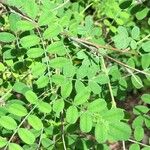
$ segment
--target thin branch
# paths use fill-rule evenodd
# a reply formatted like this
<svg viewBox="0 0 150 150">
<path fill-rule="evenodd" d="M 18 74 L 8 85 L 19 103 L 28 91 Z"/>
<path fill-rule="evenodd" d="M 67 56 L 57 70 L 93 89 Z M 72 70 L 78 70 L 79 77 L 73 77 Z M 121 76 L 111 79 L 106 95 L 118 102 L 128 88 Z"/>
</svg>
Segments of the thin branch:
<svg viewBox="0 0 150 150">
<path fill-rule="evenodd" d="M 77 38 L 73 37 L 69 37 L 69 36 L 67 37 L 74 41 L 78 42 L 82 42 L 82 43 L 98 48 L 96 49 L 103 48 L 109 50 L 115 51 L 120 53 L 125 54 L 126 53 L 127 54 L 131 54 L 138 55 L 138 54 L 127 51 L 126 52 L 126 48 L 125 50 L 120 50 L 120 49 L 109 46 L 102 45 L 96 44 L 85 39 Z"/>
<path fill-rule="evenodd" d="M 95 52 L 101 55 L 100 51 L 98 51 L 99 48 L 96 43 L 96 45 L 94 44 L 95 45 L 92 44 L 91 46 L 91 42 L 86 41 L 86 43 L 84 40 L 76 38 L 68 37 L 70 39 L 73 41 L 74 41 L 86 47 L 92 51 L 92 54 L 94 52 L 95 54 Z M 145 72 L 141 70 L 134 68 L 128 65 L 113 58 L 107 55 L 104 55 L 104 57 L 105 57 L 114 62 L 115 62 L 120 65 L 130 69 L 134 71 L 138 72 L 142 74 L 150 76 L 150 73 Z M 96 48 L 98 49 L 93 49 L 92 47 L 93 46 Z"/>
<path fill-rule="evenodd" d="M 110 81 L 109 79 L 108 85 L 109 89 L 112 102 L 112 107 L 116 107 L 116 103 L 114 97 L 112 87 L 110 83 Z M 109 78 L 108 72 L 105 64 L 103 56 L 101 56 L 102 65 L 105 73 L 108 77 Z"/>
<path fill-rule="evenodd" d="M 134 140 L 130 139 L 127 140 L 130 141 L 130 142 L 138 144 L 142 146 L 150 148 L 150 145 L 144 144 Z"/>
<path fill-rule="evenodd" d="M 32 23 L 37 26 L 37 23 L 29 17 L 16 11 L 9 7 L 10 12 L 18 15 L 22 18 Z"/>
<path fill-rule="evenodd" d="M 143 85 L 135 75 L 130 69 L 126 68 L 127 70 L 132 76 L 136 81 L 137 83 L 143 87 Z"/>
<path fill-rule="evenodd" d="M 137 42 L 138 45 L 149 38 L 150 36 L 150 34 L 148 34 L 148 35 L 144 37 L 144 38 Z"/>
<path fill-rule="evenodd" d="M 113 61 L 114 62 L 115 62 L 123 66 L 132 70 L 140 73 L 146 75 L 150 76 L 150 74 L 141 70 L 134 68 L 128 65 L 117 60 L 107 55 L 105 55 L 105 57 Z"/>
<path fill-rule="evenodd" d="M 40 148 L 42 137 L 43 131 L 44 129 L 42 127 L 41 132 L 41 133 L 38 145 L 37 150 L 40 150 Z"/>
<path fill-rule="evenodd" d="M 132 75 L 130 74 L 125 75 L 123 78 L 126 78 Z M 150 71 L 150 68 L 146 68 L 148 69 L 144 69 L 144 71 Z M 136 73 L 131 72 L 135 75 L 140 73 L 138 72 L 134 72 Z"/>
<path fill-rule="evenodd" d="M 64 150 L 67 150 L 65 140 L 65 133 L 64 129 L 65 131 L 64 127 L 64 123 L 63 110 L 61 114 L 61 118 L 62 132 L 62 139 Z"/>
<path fill-rule="evenodd" d="M 92 6 L 93 3 L 91 3 L 87 6 L 86 7 L 81 13 L 82 14 L 91 6 Z"/>
</svg>

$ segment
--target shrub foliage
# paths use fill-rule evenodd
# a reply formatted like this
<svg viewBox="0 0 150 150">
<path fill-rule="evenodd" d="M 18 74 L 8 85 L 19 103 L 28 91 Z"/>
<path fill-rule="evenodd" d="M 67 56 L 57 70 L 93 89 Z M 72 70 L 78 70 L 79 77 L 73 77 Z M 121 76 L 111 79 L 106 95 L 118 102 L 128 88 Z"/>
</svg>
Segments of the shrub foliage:
<svg viewBox="0 0 150 150">
<path fill-rule="evenodd" d="M 119 141 L 123 143 L 123 148 L 127 147 L 131 150 L 146 150 L 150 149 L 149 142 L 143 143 L 145 133 L 149 130 L 150 126 L 149 106 L 150 102 L 150 94 L 147 92 L 150 86 L 150 41 L 149 26 L 150 22 L 148 18 L 149 14 L 149 1 L 139 2 L 135 0 L 127 0 L 123 1 L 111 0 L 102 0 L 101 2 L 97 0 L 81 1 L 45 0 L 41 1 L 29 0 L 9 0 L 5 1 L 1 1 L 2 13 L 0 20 L 0 41 L 1 45 L 0 58 L 0 122 L 0 148 L 7 150 L 34 150 L 39 149 L 43 150 L 62 149 L 93 149 L 108 150 L 110 144 Z M 129 101 L 126 100 L 134 94 L 139 98 L 138 102 L 133 98 Z"/>
</svg>

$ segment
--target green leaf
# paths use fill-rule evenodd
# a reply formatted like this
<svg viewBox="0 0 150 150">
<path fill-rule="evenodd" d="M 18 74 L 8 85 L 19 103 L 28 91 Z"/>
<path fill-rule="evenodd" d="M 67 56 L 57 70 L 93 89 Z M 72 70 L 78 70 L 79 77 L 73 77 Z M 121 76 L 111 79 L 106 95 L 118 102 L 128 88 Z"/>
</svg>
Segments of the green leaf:
<svg viewBox="0 0 150 150">
<path fill-rule="evenodd" d="M 73 77 L 75 75 L 76 71 L 76 67 L 74 66 L 72 66 L 74 65 L 70 63 L 66 65 L 63 67 L 63 73 L 65 77 Z"/>
<path fill-rule="evenodd" d="M 53 111 L 57 113 L 58 114 L 63 110 L 65 103 L 64 105 L 64 100 L 62 99 L 57 99 L 59 100 L 55 100 L 53 104 Z"/>
<path fill-rule="evenodd" d="M 53 82 L 58 85 L 61 86 L 65 81 L 65 77 L 63 75 L 55 74 L 52 76 L 52 82 Z"/>
<path fill-rule="evenodd" d="M 150 54 L 143 54 L 141 60 L 142 68 L 145 69 L 149 67 L 150 65 Z"/>
<path fill-rule="evenodd" d="M 15 143 L 10 143 L 9 146 L 9 150 L 23 150 L 23 148 L 19 145 Z"/>
<path fill-rule="evenodd" d="M 142 43 L 142 49 L 146 52 L 150 52 L 150 41 L 146 41 L 148 42 Z"/>
<path fill-rule="evenodd" d="M 67 98 L 71 93 L 73 87 L 72 86 L 72 82 L 71 81 L 68 81 L 64 82 L 61 86 L 61 94 L 63 98 Z"/>
<path fill-rule="evenodd" d="M 139 115 L 143 113 L 147 113 L 149 110 L 149 108 L 145 106 L 141 105 L 138 105 L 134 107 L 133 112 L 134 114 Z"/>
<path fill-rule="evenodd" d="M 23 9 L 28 16 L 33 19 L 35 19 L 38 14 L 39 10 L 37 3 L 36 4 L 35 0 L 29 1 L 31 0 L 27 0 L 24 2 Z"/>
<path fill-rule="evenodd" d="M 139 115 L 139 116 L 135 118 L 132 124 L 132 127 L 135 128 L 137 126 L 143 126 L 144 119 L 143 116 Z"/>
<path fill-rule="evenodd" d="M 140 77 L 136 75 L 132 75 L 131 79 L 132 83 L 135 87 L 135 88 L 139 89 L 143 87 L 143 85 L 142 81 Z"/>
<path fill-rule="evenodd" d="M 119 49 L 125 49 L 129 46 L 131 39 L 128 35 L 127 29 L 125 27 L 121 26 L 119 26 L 117 30 L 118 32 L 119 33 L 112 38 L 112 39 L 115 43 L 115 46 Z"/>
<path fill-rule="evenodd" d="M 78 79 L 83 78 L 87 76 L 87 70 L 88 72 L 87 67 L 89 66 L 83 65 L 82 65 L 78 68 L 77 73 L 77 77 Z"/>
<path fill-rule="evenodd" d="M 23 128 L 19 128 L 18 130 L 18 134 L 21 140 L 27 144 L 31 145 L 32 144 L 35 142 L 35 137 L 33 133 L 27 129 Z"/>
<path fill-rule="evenodd" d="M 46 65 L 45 64 L 40 62 L 35 62 L 37 63 L 34 63 L 31 69 L 31 71 L 34 77 L 36 77 L 40 76 L 44 74 L 46 70 Z"/>
<path fill-rule="evenodd" d="M 136 141 L 141 141 L 144 137 L 144 128 L 143 130 L 142 126 L 136 126 L 134 130 L 134 137 Z"/>
<path fill-rule="evenodd" d="M 66 114 L 66 119 L 68 123 L 73 124 L 77 121 L 78 117 L 79 117 L 78 110 L 75 106 L 71 106 L 67 109 Z"/>
<path fill-rule="evenodd" d="M 39 111 L 45 113 L 50 113 L 52 109 L 50 104 L 46 102 L 41 102 L 43 101 L 39 102 L 38 107 Z"/>
<path fill-rule="evenodd" d="M 128 85 L 127 86 L 127 81 L 123 78 L 122 77 L 119 81 L 119 86 L 120 90 L 125 91 L 126 90 Z"/>
<path fill-rule="evenodd" d="M 64 56 L 65 55 L 67 50 L 66 49 L 64 46 L 63 42 L 61 41 L 56 41 L 58 42 L 54 42 L 50 44 L 47 48 L 47 52 L 51 54 L 56 54 L 60 56 Z"/>
<path fill-rule="evenodd" d="M 86 102 L 88 99 L 90 95 L 90 91 L 89 93 L 88 89 L 83 89 L 77 93 L 74 99 L 74 104 L 76 105 L 80 105 Z"/>
<path fill-rule="evenodd" d="M 129 7 L 132 3 L 132 0 L 124 0 L 120 3 L 119 7 L 122 9 L 125 9 Z"/>
<path fill-rule="evenodd" d="M 135 68 L 135 61 L 133 57 L 130 57 L 127 62 L 127 66 L 128 65 L 131 67 Z"/>
<path fill-rule="evenodd" d="M 28 50 L 27 53 L 28 57 L 31 58 L 36 58 L 40 57 L 44 54 L 44 50 L 41 48 L 32 48 Z"/>
<path fill-rule="evenodd" d="M 6 3 L 7 4 L 11 6 L 21 7 L 22 5 L 22 0 L 12 0 L 14 1 L 10 0 L 7 0 Z"/>
<path fill-rule="evenodd" d="M 102 90 L 99 84 L 95 82 L 92 81 L 88 83 L 88 85 L 91 91 L 95 94 L 100 94 Z"/>
<path fill-rule="evenodd" d="M 0 62 L 0 72 L 2 72 L 6 69 L 5 68 L 4 64 Z"/>
<path fill-rule="evenodd" d="M 56 57 L 58 58 L 51 59 L 50 62 L 50 66 L 54 68 L 61 68 L 68 64 L 69 63 L 69 59 L 62 57 Z"/>
<path fill-rule="evenodd" d="M 12 32 L 17 32 L 17 27 L 18 29 L 17 22 L 21 20 L 21 17 L 19 15 L 12 13 L 9 15 L 9 20 L 10 30 L 14 31 Z M 15 6 L 16 6 L 16 5 L 15 4 Z"/>
<path fill-rule="evenodd" d="M 42 138 L 41 143 L 44 148 L 47 148 L 51 145 L 53 145 L 53 141 L 48 138 Z"/>
<path fill-rule="evenodd" d="M 137 144 L 131 144 L 129 148 L 129 150 L 140 150 L 140 146 Z"/>
<path fill-rule="evenodd" d="M 88 106 L 87 110 L 91 112 L 100 112 L 104 110 L 105 110 L 107 105 L 105 100 L 101 99 L 97 99 L 92 102 L 88 104 Z"/>
<path fill-rule="evenodd" d="M 107 84 L 109 81 L 109 79 L 107 75 L 103 73 L 101 73 L 94 79 L 92 80 L 96 82 L 97 82 L 102 85 L 105 84 Z"/>
<path fill-rule="evenodd" d="M 26 91 L 30 90 L 30 88 L 28 86 L 21 82 L 15 82 L 14 87 L 13 85 L 13 90 L 17 92 L 18 93 L 24 94 Z"/>
<path fill-rule="evenodd" d="M 14 103 L 13 103 L 9 105 L 8 108 L 9 113 L 11 113 L 18 116 L 22 117 L 27 115 L 27 113 L 28 113 L 26 108 L 20 104 Z"/>
<path fill-rule="evenodd" d="M 28 35 L 20 39 L 20 41 L 21 45 L 25 48 L 29 48 L 36 45 L 39 45 L 40 39 L 37 35 Z"/>
<path fill-rule="evenodd" d="M 114 65 L 111 67 L 110 67 L 109 71 L 109 75 L 111 75 L 111 81 L 116 81 L 120 79 L 121 78 L 121 74 L 119 69 L 118 66 Z"/>
<path fill-rule="evenodd" d="M 140 30 L 139 27 L 135 26 L 134 26 L 131 32 L 131 35 L 133 39 L 137 40 L 138 39 L 140 34 Z"/>
<path fill-rule="evenodd" d="M 16 27 L 17 25 L 17 30 L 20 31 L 18 30 L 25 31 L 31 30 L 35 28 L 35 25 L 32 23 L 28 21 L 24 20 L 21 20 L 17 22 Z"/>
<path fill-rule="evenodd" d="M 0 116 L 5 116 L 8 112 L 6 108 L 7 107 L 0 107 Z"/>
<path fill-rule="evenodd" d="M 54 21 L 58 19 L 57 18 L 55 14 L 53 12 L 49 11 L 43 11 L 43 13 L 42 11 L 38 21 L 38 24 L 41 26 L 50 24 L 52 22 L 56 22 Z M 48 1 L 48 3 L 49 3 L 49 2 Z"/>
<path fill-rule="evenodd" d="M 0 119 L 0 126 L 4 127 L 4 128 L 9 130 L 13 130 L 17 128 L 17 124 L 15 120 L 12 118 L 8 116 L 2 116 Z"/>
<path fill-rule="evenodd" d="M 86 133 L 91 131 L 92 127 L 92 118 L 90 114 L 89 115 L 87 111 L 86 113 L 83 113 L 80 117 L 80 128 L 82 132 L 86 132 Z"/>
<path fill-rule="evenodd" d="M 37 104 L 38 103 L 38 99 L 37 95 L 32 91 L 30 90 L 25 93 L 25 98 L 32 104 Z"/>
<path fill-rule="evenodd" d="M 106 111 L 104 111 L 106 112 L 102 114 L 103 118 L 108 121 L 113 122 L 117 122 L 123 119 L 124 118 L 124 114 L 123 109 L 117 108 L 111 108 L 110 110 Z"/>
<path fill-rule="evenodd" d="M 109 124 L 109 128 L 110 130 L 108 132 L 110 141 L 111 140 L 117 141 L 120 140 L 128 140 L 129 139 L 131 134 L 131 130 L 130 126 L 125 123 L 121 122 L 115 122 L 117 123 L 113 123 Z"/>
<path fill-rule="evenodd" d="M 61 31 L 61 29 L 60 25 L 59 25 L 55 23 L 50 25 L 49 25 L 47 29 L 44 31 L 43 36 L 45 39 L 48 39 L 56 37 Z"/>
<path fill-rule="evenodd" d="M 27 120 L 28 120 L 28 123 L 36 130 L 41 130 L 43 128 L 43 124 L 41 120 L 41 119 L 34 115 L 30 115 Z"/>
<path fill-rule="evenodd" d="M 37 79 L 36 83 L 38 87 L 39 88 L 43 88 L 47 86 L 49 82 L 49 78 L 47 76 L 41 75 L 43 76 L 40 76 L 38 80 Z"/>
<path fill-rule="evenodd" d="M 7 143 L 7 139 L 0 136 L 0 148 L 4 147 Z"/>
<path fill-rule="evenodd" d="M 75 85 L 75 89 L 77 93 L 78 93 L 84 89 L 86 90 L 85 85 L 83 84 L 84 83 L 79 80 L 76 80 Z"/>
<path fill-rule="evenodd" d="M 6 32 L 0 32 L 0 42 L 6 42 L 7 43 L 15 41 L 16 38 L 15 37 L 13 34 Z"/>
<path fill-rule="evenodd" d="M 106 130 L 108 130 L 105 124 L 106 123 L 97 123 L 95 127 L 95 137 L 98 143 L 102 143 L 106 142 L 106 141 L 108 137 L 108 131 Z"/>
<path fill-rule="evenodd" d="M 150 116 L 146 115 L 144 115 L 144 121 L 147 128 L 150 128 Z"/>
<path fill-rule="evenodd" d="M 148 104 L 150 104 L 150 94 L 143 94 L 141 97 L 142 101 Z"/>
<path fill-rule="evenodd" d="M 136 14 L 136 17 L 139 21 L 140 20 L 144 19 L 147 15 L 149 11 L 149 9 L 150 8 L 146 7 L 140 11 L 139 10 Z"/>
<path fill-rule="evenodd" d="M 136 41 L 132 39 L 130 43 L 131 49 L 135 50 L 137 47 L 137 42 Z"/>
</svg>

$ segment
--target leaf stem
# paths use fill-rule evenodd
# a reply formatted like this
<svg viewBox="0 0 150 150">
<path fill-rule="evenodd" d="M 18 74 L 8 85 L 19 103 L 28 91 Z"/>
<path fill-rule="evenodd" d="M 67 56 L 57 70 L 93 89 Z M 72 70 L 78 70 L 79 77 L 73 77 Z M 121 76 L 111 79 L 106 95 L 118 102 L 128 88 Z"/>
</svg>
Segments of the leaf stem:
<svg viewBox="0 0 150 150">
<path fill-rule="evenodd" d="M 70 0 L 66 0 L 66 1 L 57 7 L 53 9 L 53 11 L 57 10 L 63 7 L 69 2 L 70 2 Z"/>
<path fill-rule="evenodd" d="M 150 146 L 146 144 L 141 143 L 137 141 L 130 139 L 127 140 L 130 141 L 130 142 L 138 144 L 142 146 L 150 148 Z"/>
<path fill-rule="evenodd" d="M 125 141 L 122 141 L 123 149 L 124 150 L 126 150 L 125 143 Z"/>
<path fill-rule="evenodd" d="M 82 14 L 94 3 L 90 3 L 90 4 L 86 6 L 86 8 L 80 13 Z"/>
<path fill-rule="evenodd" d="M 120 49 L 109 46 L 96 44 L 85 39 L 78 38 L 72 37 L 67 37 L 74 41 L 79 42 L 83 42 L 81 43 L 87 44 L 94 47 L 98 49 L 101 48 L 103 48 L 109 50 L 115 51 L 121 53 L 131 54 L 138 55 L 135 53 L 129 52 L 125 50 L 120 50 Z"/>
<path fill-rule="evenodd" d="M 43 128 L 42 126 L 41 133 L 38 145 L 37 150 L 41 149 L 40 148 L 42 137 L 43 132 Z"/>
<path fill-rule="evenodd" d="M 109 89 L 112 102 L 112 107 L 116 107 L 116 103 L 114 97 L 112 87 L 110 83 L 110 78 L 108 84 Z M 105 73 L 108 77 L 109 78 L 108 72 L 105 64 L 103 56 L 101 56 L 102 65 Z"/>
<path fill-rule="evenodd" d="M 141 70 L 137 69 L 127 65 L 127 64 L 121 62 L 107 55 L 104 57 L 106 57 L 111 60 L 125 67 L 135 71 L 143 74 L 146 75 L 150 76 L 150 74 Z"/>
<path fill-rule="evenodd" d="M 64 129 L 65 131 L 64 127 L 64 123 L 63 112 L 63 110 L 61 114 L 61 118 L 62 132 L 62 139 L 64 150 L 67 150 L 65 140 L 65 134 Z"/>
<path fill-rule="evenodd" d="M 144 37 L 144 38 L 137 42 L 138 45 L 149 38 L 150 36 L 150 34 L 148 34 L 148 35 Z"/>
</svg>

